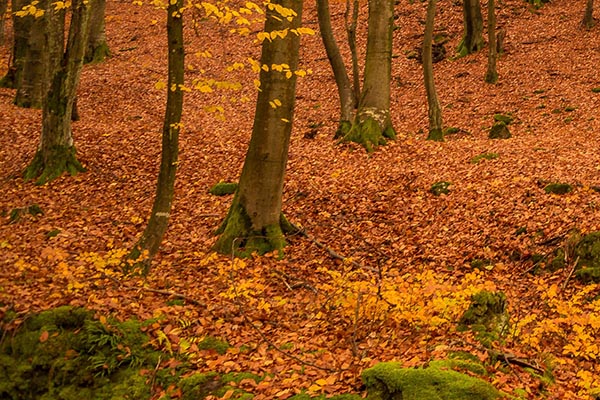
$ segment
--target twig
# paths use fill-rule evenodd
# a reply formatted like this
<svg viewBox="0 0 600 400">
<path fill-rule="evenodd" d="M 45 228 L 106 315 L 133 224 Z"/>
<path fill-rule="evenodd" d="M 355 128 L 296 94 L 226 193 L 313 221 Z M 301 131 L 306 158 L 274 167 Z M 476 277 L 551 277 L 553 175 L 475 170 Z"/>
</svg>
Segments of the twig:
<svg viewBox="0 0 600 400">
<path fill-rule="evenodd" d="M 576 268 L 580 258 L 578 255 L 577 257 L 572 265 L 568 275 L 567 276 L 561 287 L 563 291 L 565 289 Z"/>
<path fill-rule="evenodd" d="M 545 371 L 541 368 L 524 359 L 516 357 L 515 355 L 507 353 L 501 353 L 490 350 L 490 353 L 498 359 L 504 361 L 505 364 L 509 366 L 512 364 L 522 367 L 526 368 L 530 368 L 541 374 L 543 374 Z"/>
</svg>

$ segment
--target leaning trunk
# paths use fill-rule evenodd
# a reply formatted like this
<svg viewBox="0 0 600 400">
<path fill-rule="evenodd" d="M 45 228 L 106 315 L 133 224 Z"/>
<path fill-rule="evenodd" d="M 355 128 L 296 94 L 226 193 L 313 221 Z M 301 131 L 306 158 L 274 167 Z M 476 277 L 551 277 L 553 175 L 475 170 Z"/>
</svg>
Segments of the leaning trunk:
<svg viewBox="0 0 600 400">
<path fill-rule="evenodd" d="M 344 137 L 343 141 L 351 141 L 362 144 L 368 152 L 373 151 L 374 147 L 385 144 L 386 138 L 395 139 L 395 132 L 392 126 L 390 115 L 390 93 L 393 17 L 393 10 L 394 0 L 369 0 L 368 34 L 363 87 L 357 115 L 350 130 Z"/>
<path fill-rule="evenodd" d="M 424 73 L 424 81 L 426 90 L 428 105 L 429 129 L 428 140 L 443 141 L 444 137 L 442 127 L 442 116 L 441 109 L 437 95 L 435 85 L 433 73 L 432 48 L 434 23 L 436 8 L 436 0 L 429 0 L 427 11 L 425 32 L 424 37 L 422 57 Z"/>
<path fill-rule="evenodd" d="M 349 126 L 355 111 L 356 100 L 350 80 L 343 60 L 332 30 L 330 13 L 328 0 L 317 0 L 317 7 L 319 26 L 321 35 L 328 58 L 333 71 L 339 95 L 341 112 L 340 113 L 340 124 L 336 136 L 343 132 L 345 126 Z"/>
<path fill-rule="evenodd" d="M 72 4 L 72 13 L 66 49 L 61 59 L 59 65 L 54 71 L 49 91 L 44 103 L 42 115 L 42 131 L 40 145 L 34 158 L 25 171 L 24 175 L 26 179 L 38 178 L 36 183 L 43 184 L 57 178 L 64 172 L 68 172 L 72 175 L 84 170 L 76 158 L 71 129 L 71 113 L 83 62 L 83 58 L 88 35 L 89 7 L 90 0 L 75 0 Z M 62 31 L 62 26 L 51 24 L 52 32 Z M 51 10 L 47 11 L 48 15 L 55 12 Z M 51 48 L 57 45 L 57 42 L 51 44 Z"/>
<path fill-rule="evenodd" d="M 96 0 L 92 5 L 90 19 L 90 29 L 88 41 L 88 45 L 86 49 L 85 62 L 88 63 L 100 62 L 110 55 L 110 51 L 107 43 L 105 31 L 105 18 L 106 0 Z"/>
<path fill-rule="evenodd" d="M 480 0 L 463 0 L 464 32 L 463 38 L 459 44 L 457 51 L 459 57 L 476 52 L 483 48 L 484 44 L 483 35 L 483 19 L 481 9 Z"/>
<path fill-rule="evenodd" d="M 489 47 L 488 60 L 488 64 L 486 73 L 485 78 L 485 82 L 492 84 L 496 83 L 498 79 L 498 75 L 496 67 L 498 55 L 498 51 L 497 47 L 495 30 L 496 28 L 495 1 L 493 0 L 488 0 L 488 42 Z"/>
<path fill-rule="evenodd" d="M 265 32 L 289 30 L 284 39 L 265 40 L 262 45 L 261 65 L 266 66 L 260 73 L 260 90 L 258 96 L 251 139 L 240 178 L 238 188 L 227 217 L 217 233 L 221 233 L 214 247 L 219 253 L 248 255 L 254 252 L 261 254 L 274 250 L 281 251 L 285 244 L 284 232 L 289 225 L 282 216 L 282 192 L 293 118 L 296 79 L 293 71 L 297 70 L 300 36 L 291 32 L 301 26 L 302 0 L 275 0 L 269 3 L 265 25 Z M 294 15 L 291 21 L 281 16 L 276 10 L 281 8 L 291 10 Z M 286 65 L 290 68 L 272 69 L 274 65 L 279 66 Z"/>
<path fill-rule="evenodd" d="M 183 20 L 180 10 L 183 6 L 183 0 L 169 3 L 167 11 L 168 63 L 168 88 L 174 88 L 174 90 L 168 90 L 165 115 L 162 134 L 162 145 L 161 162 L 152 212 L 147 226 L 141 237 L 128 256 L 132 263 L 126 269 L 130 269 L 135 265 L 141 267 L 143 272 L 147 274 L 152 258 L 157 253 L 167 228 L 174 191 L 178 154 L 178 140 L 181 124 L 181 119 L 183 103 L 184 61 L 183 28 Z"/>
</svg>

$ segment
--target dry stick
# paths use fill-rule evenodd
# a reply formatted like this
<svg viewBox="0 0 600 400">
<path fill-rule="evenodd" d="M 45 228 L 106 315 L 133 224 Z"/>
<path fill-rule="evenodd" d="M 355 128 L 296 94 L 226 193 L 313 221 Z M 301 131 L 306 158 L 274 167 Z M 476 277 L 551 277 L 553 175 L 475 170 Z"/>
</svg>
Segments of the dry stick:
<svg viewBox="0 0 600 400">
<path fill-rule="evenodd" d="M 328 372 L 339 372 L 342 370 L 336 370 L 319 366 L 313 363 L 304 360 L 288 352 L 283 350 L 266 337 L 266 336 L 259 328 L 255 326 L 247 315 L 239 299 L 237 288 L 234 277 L 234 271 L 231 267 L 230 274 L 230 278 L 234 292 L 234 300 L 238 309 L 244 320 L 254 330 L 258 333 L 262 340 L 281 354 L 303 365 L 309 366 L 314 368 Z M 235 250 L 235 243 L 237 238 L 232 241 L 231 265 L 233 265 Z"/>
<path fill-rule="evenodd" d="M 566 287 L 576 268 L 580 258 L 578 255 L 574 262 L 561 288 L 563 289 L 561 290 L 565 290 Z"/>
</svg>

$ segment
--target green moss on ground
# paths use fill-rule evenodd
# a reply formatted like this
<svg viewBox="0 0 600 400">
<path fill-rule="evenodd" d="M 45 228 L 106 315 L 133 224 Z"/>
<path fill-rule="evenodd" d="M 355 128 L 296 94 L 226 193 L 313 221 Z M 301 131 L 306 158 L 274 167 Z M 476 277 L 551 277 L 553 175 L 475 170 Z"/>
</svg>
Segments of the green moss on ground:
<svg viewBox="0 0 600 400">
<path fill-rule="evenodd" d="M 238 184 L 234 182 L 218 182 L 209 189 L 209 193 L 216 196 L 221 196 L 233 194 L 237 191 Z"/>
<path fill-rule="evenodd" d="M 199 349 L 204 350 L 213 350 L 219 354 L 222 355 L 226 353 L 230 346 L 228 342 L 209 336 L 207 336 L 201 341 L 197 344 Z"/>
<path fill-rule="evenodd" d="M 475 294 L 471 297 L 471 304 L 459 320 L 458 329 L 463 331 L 469 329 L 475 333 L 478 340 L 486 346 L 490 346 L 492 341 L 498 340 L 506 333 L 509 322 L 509 316 L 507 311 L 506 296 L 501 292 L 496 292 L 482 291 Z"/>
<path fill-rule="evenodd" d="M 387 144 L 387 139 L 396 139 L 396 133 L 391 125 L 382 130 L 376 120 L 372 118 L 367 118 L 363 121 L 353 123 L 346 133 L 340 139 L 341 142 L 354 142 L 363 146 L 367 152 L 372 153 L 376 147 Z M 343 128 L 347 130 L 347 125 Z"/>
<path fill-rule="evenodd" d="M 450 192 L 449 187 L 452 183 L 445 181 L 440 181 L 432 184 L 430 191 L 433 195 L 438 196 L 442 194 L 449 194 Z"/>
<path fill-rule="evenodd" d="M 498 113 L 493 115 L 493 118 L 495 122 L 502 122 L 508 125 L 513 122 L 514 118 L 512 115 L 508 114 L 502 114 Z"/>
<path fill-rule="evenodd" d="M 399 363 L 390 362 L 377 364 L 372 368 L 365 370 L 361 376 L 367 388 L 369 400 L 459 400 L 492 400 L 500 397 L 500 393 L 488 383 L 478 378 L 473 377 L 448 369 L 443 369 L 439 366 L 431 365 L 426 368 L 402 368 Z"/>
<path fill-rule="evenodd" d="M 585 282 L 591 282 L 600 283 L 600 231 L 596 231 L 583 236 L 579 242 L 575 246 L 573 251 L 574 255 L 577 260 L 577 265 L 576 276 L 581 280 Z"/>
<path fill-rule="evenodd" d="M 498 121 L 493 124 L 493 125 L 490 130 L 489 135 L 489 139 L 509 139 L 511 136 L 511 134 L 506 123 L 502 121 Z"/>
<path fill-rule="evenodd" d="M 41 185 L 45 184 L 59 177 L 66 172 L 73 176 L 86 171 L 84 167 L 79 162 L 76 157 L 76 151 L 74 146 L 67 147 L 63 146 L 56 146 L 48 151 L 47 155 L 42 154 L 41 150 L 38 150 L 33 159 L 23 173 L 24 180 L 31 180 L 36 179 L 36 184 Z"/>
<path fill-rule="evenodd" d="M 477 164 L 482 160 L 491 160 L 496 159 L 499 157 L 498 153 L 483 153 L 478 155 L 471 158 L 470 162 L 473 164 Z"/>
<path fill-rule="evenodd" d="M 564 183 L 550 183 L 544 187 L 544 191 L 549 194 L 554 194 L 563 195 L 568 193 L 572 191 L 573 189 L 572 185 Z"/>
</svg>

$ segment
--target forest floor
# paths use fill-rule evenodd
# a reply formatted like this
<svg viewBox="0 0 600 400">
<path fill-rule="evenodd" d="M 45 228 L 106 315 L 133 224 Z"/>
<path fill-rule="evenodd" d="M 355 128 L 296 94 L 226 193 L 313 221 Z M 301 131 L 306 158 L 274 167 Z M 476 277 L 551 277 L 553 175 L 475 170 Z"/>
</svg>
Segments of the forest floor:
<svg viewBox="0 0 600 400">
<path fill-rule="evenodd" d="M 214 336 L 227 340 L 233 348 L 225 354 L 186 348 L 198 370 L 244 371 L 273 375 L 252 390 L 257 399 L 286 398 L 301 391 L 330 394 L 361 391 L 360 372 L 380 361 L 397 360 L 414 367 L 459 350 L 469 351 L 487 363 L 491 382 L 500 389 L 523 398 L 584 399 L 600 384 L 600 287 L 582 284 L 572 276 L 573 259 L 556 272 L 536 271 L 536 257 L 552 258 L 555 250 L 566 242 L 575 228 L 584 234 L 600 229 L 600 163 L 600 94 L 591 91 L 600 85 L 600 27 L 582 30 L 583 1 L 555 0 L 537 10 L 520 0 L 503 0 L 498 6 L 498 25 L 506 30 L 505 52 L 498 61 L 499 84 L 484 84 L 487 50 L 456 60 L 449 58 L 433 65 L 445 126 L 459 128 L 442 143 L 426 141 L 427 107 L 420 63 L 407 57 L 421 42 L 426 3 L 401 1 L 396 7 L 391 115 L 399 138 L 369 154 L 353 144 L 338 145 L 332 138 L 338 117 L 337 91 L 319 36 L 302 36 L 301 65 L 313 73 L 299 80 L 283 207 L 286 216 L 311 236 L 290 237 L 284 261 L 270 255 L 242 261 L 212 254 L 213 233 L 227 212 L 231 198 L 208 195 L 208 188 L 220 181 L 237 181 L 252 127 L 255 92 L 251 70 L 225 71 L 226 66 L 260 55 L 253 40 L 261 25 L 257 23 L 248 37 L 229 34 L 230 27 L 199 18 L 197 32 L 187 29 L 187 79 L 212 79 L 242 82 L 242 90 L 186 94 L 176 195 L 169 230 L 147 278 L 120 276 L 113 262 L 139 237 L 151 208 L 159 159 L 165 91 L 154 86 L 166 78 L 165 13 L 150 6 L 108 1 L 107 36 L 113 57 L 84 69 L 79 94 L 81 120 L 72 124 L 78 156 L 88 172 L 39 187 L 20 178 L 39 142 L 41 112 L 12 106 L 13 90 L 0 89 L 0 251 L 0 304 L 24 314 L 64 304 L 90 307 L 105 316 L 149 318 L 163 316 L 159 330 L 167 335 L 175 352 L 182 338 Z M 482 288 L 505 292 L 511 319 L 510 333 L 494 350 L 526 361 L 533 369 L 493 360 L 469 332 L 457 332 L 456 324 L 474 292 Z M 461 2 L 441 0 L 435 30 L 446 33 L 449 56 L 462 36 Z M 510 140 L 490 140 L 487 136 L 495 112 L 513 115 Z M 343 2 L 332 3 L 337 38 L 344 38 Z M 574 189 L 566 195 L 547 194 L 543 187 L 551 182 L 570 183 Z M 9 213 L 36 204 L 44 213 L 11 221 Z M 304 23 L 318 32 L 314 4 L 307 2 Z M 436 197 L 430 191 L 432 183 L 450 181 L 450 193 Z M 362 5 L 359 46 L 363 55 L 366 12 Z M 538 367 L 553 374 L 552 383 L 532 373 Z M 10 48 L 4 44 L 1 65 L 5 68 Z M 475 156 L 493 153 L 498 157 L 475 162 Z M 331 256 L 334 252 L 348 258 L 343 262 Z M 174 292 L 186 301 L 173 303 Z"/>
</svg>

